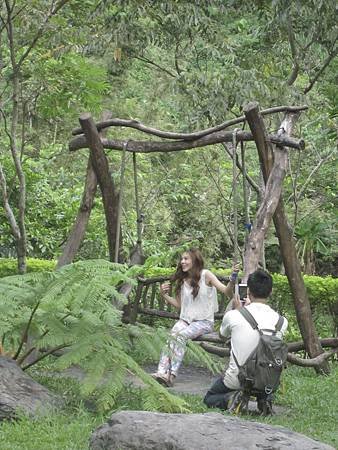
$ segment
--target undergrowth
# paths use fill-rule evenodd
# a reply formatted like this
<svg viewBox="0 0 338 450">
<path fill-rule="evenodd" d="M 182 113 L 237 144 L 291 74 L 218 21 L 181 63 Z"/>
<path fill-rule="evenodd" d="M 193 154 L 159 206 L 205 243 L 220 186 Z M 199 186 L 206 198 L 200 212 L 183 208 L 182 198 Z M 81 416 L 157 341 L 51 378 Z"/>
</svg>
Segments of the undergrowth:
<svg viewBox="0 0 338 450">
<path fill-rule="evenodd" d="M 40 376 L 36 378 L 54 391 L 64 396 L 66 400 L 66 405 L 63 411 L 33 420 L 23 417 L 19 421 L 3 422 L 0 426 L 0 450 L 83 450 L 88 449 L 88 444 L 91 433 L 101 424 L 107 421 L 112 412 L 122 410 L 142 410 L 144 406 L 144 394 L 142 389 L 127 385 L 119 393 L 114 411 L 110 411 L 105 414 L 99 413 L 95 407 L 95 399 L 83 397 L 77 380 Z M 245 419 L 263 422 L 273 425 L 280 425 L 338 448 L 338 433 L 336 425 L 338 421 L 338 367 L 335 363 L 329 376 L 319 376 L 311 369 L 300 368 L 292 366 L 287 369 L 284 374 L 284 387 L 279 393 L 275 402 L 285 410 L 275 416 L 264 418 L 257 416 L 246 416 Z M 203 404 L 201 396 L 183 395 L 183 399 L 191 412 L 199 413 L 210 412 Z"/>
</svg>

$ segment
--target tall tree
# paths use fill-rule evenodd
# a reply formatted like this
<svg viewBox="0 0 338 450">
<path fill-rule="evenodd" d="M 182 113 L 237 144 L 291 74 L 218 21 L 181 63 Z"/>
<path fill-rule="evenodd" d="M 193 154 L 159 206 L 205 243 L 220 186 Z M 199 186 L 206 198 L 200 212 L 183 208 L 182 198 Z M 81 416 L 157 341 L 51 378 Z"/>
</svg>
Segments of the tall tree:
<svg viewBox="0 0 338 450">
<path fill-rule="evenodd" d="M 16 206 L 18 212 L 16 217 L 14 206 L 11 206 L 5 172 L 2 164 L 0 162 L 0 182 L 3 204 L 10 226 L 12 233 L 15 238 L 19 273 L 24 273 L 26 269 L 27 237 L 25 221 L 26 205 L 26 179 L 22 161 L 26 138 L 25 131 L 25 111 L 26 105 L 22 98 L 23 81 L 23 67 L 37 42 L 46 31 L 48 25 L 52 18 L 57 15 L 69 0 L 52 1 L 48 6 L 44 19 L 31 35 L 28 41 L 23 44 L 22 37 L 19 33 L 19 27 L 22 22 L 23 9 L 29 4 L 18 4 L 14 1 L 5 0 L 2 7 L 0 18 L 2 26 L 1 32 L 5 37 L 9 49 L 7 80 L 4 90 L 7 95 L 7 100 L 10 106 L 2 107 L 1 112 L 3 119 L 5 132 L 7 136 L 8 145 L 14 165 L 16 178 L 18 183 L 18 202 Z"/>
</svg>

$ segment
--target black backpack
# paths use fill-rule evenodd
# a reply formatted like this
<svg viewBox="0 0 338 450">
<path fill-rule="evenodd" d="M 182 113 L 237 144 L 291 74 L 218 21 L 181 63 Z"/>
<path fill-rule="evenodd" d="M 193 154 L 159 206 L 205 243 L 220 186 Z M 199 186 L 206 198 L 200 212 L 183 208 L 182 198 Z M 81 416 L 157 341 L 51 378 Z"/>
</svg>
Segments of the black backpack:
<svg viewBox="0 0 338 450">
<path fill-rule="evenodd" d="M 238 378 L 242 389 L 246 391 L 250 391 L 254 393 L 262 393 L 269 395 L 275 392 L 278 388 L 282 371 L 286 362 L 288 351 L 287 344 L 281 339 L 276 336 L 276 333 L 281 330 L 283 324 L 284 318 L 280 315 L 274 330 L 267 330 L 259 329 L 256 321 L 250 312 L 244 307 L 238 310 L 254 329 L 258 331 L 260 338 L 256 348 L 253 351 L 241 367 L 233 353 L 234 360 L 239 369 Z M 264 334 L 263 331 L 269 331 L 271 335 Z"/>
</svg>

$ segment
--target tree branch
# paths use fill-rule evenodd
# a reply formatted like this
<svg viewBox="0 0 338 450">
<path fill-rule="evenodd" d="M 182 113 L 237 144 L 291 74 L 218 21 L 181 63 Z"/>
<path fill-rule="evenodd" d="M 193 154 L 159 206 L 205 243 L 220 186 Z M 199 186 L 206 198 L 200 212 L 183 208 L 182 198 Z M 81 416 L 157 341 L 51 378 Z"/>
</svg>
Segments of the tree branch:
<svg viewBox="0 0 338 450">
<path fill-rule="evenodd" d="M 192 141 L 185 141 L 183 140 L 171 142 L 161 141 L 137 141 L 129 140 L 126 151 L 139 153 L 168 152 L 178 151 L 191 149 L 226 142 L 232 142 L 233 135 L 232 131 L 220 131 Z M 304 140 L 290 137 L 285 135 L 281 136 L 273 134 L 269 134 L 268 137 L 269 141 L 277 145 L 299 149 L 304 149 L 305 145 Z M 78 136 L 69 142 L 69 150 L 74 151 L 83 148 L 87 148 L 88 146 L 85 136 Z M 101 139 L 102 146 L 108 149 L 123 150 L 125 141 L 106 139 Z M 249 141 L 253 140 L 252 132 L 240 131 L 236 135 L 238 141 Z"/>
<path fill-rule="evenodd" d="M 286 202 L 287 204 L 294 195 L 295 198 L 296 203 L 298 201 L 305 190 L 307 186 L 312 179 L 313 175 L 317 172 L 322 165 L 330 159 L 333 154 L 334 154 L 335 150 L 333 150 L 333 151 L 319 161 L 315 167 L 314 167 L 304 183 L 302 183 L 302 187 L 298 194 L 296 196 L 295 193 L 290 195 Z"/>
<path fill-rule="evenodd" d="M 288 79 L 287 84 L 289 86 L 294 85 L 292 84 L 296 81 L 299 71 L 299 64 L 297 58 L 297 53 L 295 41 L 295 37 L 293 28 L 292 24 L 292 20 L 290 16 L 287 11 L 287 33 L 290 45 L 291 53 L 293 62 L 293 66 L 292 71 Z"/>
<path fill-rule="evenodd" d="M 156 63 L 149 59 L 145 57 L 135 56 L 134 57 L 134 58 L 144 62 L 148 64 L 152 65 L 162 71 L 166 73 L 170 76 L 174 78 L 176 78 L 176 75 L 168 70 L 168 69 L 162 67 Z"/>
<path fill-rule="evenodd" d="M 29 329 L 32 322 L 33 317 L 40 304 L 40 301 L 38 301 L 32 311 L 29 319 L 26 325 L 25 329 L 23 333 L 19 347 L 18 347 L 17 351 L 13 357 L 13 358 L 15 361 L 18 357 L 20 353 L 24 343 L 26 342 L 28 334 Z"/>
<path fill-rule="evenodd" d="M 226 128 L 246 121 L 245 115 L 226 121 L 214 127 L 191 133 L 184 133 L 168 132 L 149 127 L 136 120 L 120 119 L 118 118 L 96 123 L 96 126 L 98 130 L 112 126 L 130 127 L 149 134 L 168 139 L 195 140 L 216 132 L 224 130 Z M 301 112 L 309 108 L 305 106 L 280 106 L 267 109 L 260 111 L 261 115 L 266 115 L 281 112 Z M 73 136 L 83 134 L 83 130 L 81 128 L 77 128 L 72 131 Z"/>
<path fill-rule="evenodd" d="M 37 363 L 46 357 L 61 349 L 71 346 L 71 344 L 62 344 L 49 350 L 45 353 L 34 360 L 30 363 L 25 366 L 22 367 L 22 370 L 25 370 Z"/>
<path fill-rule="evenodd" d="M 318 367 L 322 364 L 329 358 L 338 352 L 338 348 L 335 348 L 323 353 L 322 353 L 316 357 L 307 359 L 301 358 L 291 353 L 288 353 L 287 360 L 288 362 L 299 366 L 306 367 Z"/>
<path fill-rule="evenodd" d="M 64 5 L 70 1 L 71 0 L 60 0 L 60 1 L 54 8 L 52 7 L 50 11 L 46 16 L 45 19 L 38 30 L 35 36 L 26 50 L 21 57 L 16 65 L 16 69 L 20 68 L 20 67 L 31 51 L 34 47 L 37 42 L 43 34 L 45 30 L 45 28 L 49 21 Z M 54 3 L 53 1 L 52 4 Z"/>
<path fill-rule="evenodd" d="M 330 63 L 337 55 L 338 53 L 338 48 L 336 48 L 330 53 L 324 62 L 322 66 L 318 71 L 317 73 L 310 82 L 308 86 L 304 89 L 304 94 L 307 94 L 312 88 L 316 82 Z"/>
</svg>

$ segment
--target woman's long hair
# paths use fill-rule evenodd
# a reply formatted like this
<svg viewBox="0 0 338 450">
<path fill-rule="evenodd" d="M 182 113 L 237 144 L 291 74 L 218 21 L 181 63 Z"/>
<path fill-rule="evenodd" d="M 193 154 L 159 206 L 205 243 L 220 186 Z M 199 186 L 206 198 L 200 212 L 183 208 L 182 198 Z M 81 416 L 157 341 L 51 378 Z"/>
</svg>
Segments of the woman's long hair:
<svg viewBox="0 0 338 450">
<path fill-rule="evenodd" d="M 199 282 L 201 277 L 201 273 L 204 267 L 204 261 L 201 253 L 198 249 L 192 248 L 187 250 L 182 254 L 188 253 L 192 260 L 192 267 L 189 273 L 182 270 L 181 263 L 181 258 L 178 263 L 177 268 L 175 273 L 172 277 L 172 281 L 176 281 L 176 290 L 175 288 L 176 296 L 180 294 L 181 290 L 184 280 L 188 278 L 191 273 L 191 283 L 193 299 L 197 297 L 199 290 Z"/>
</svg>

